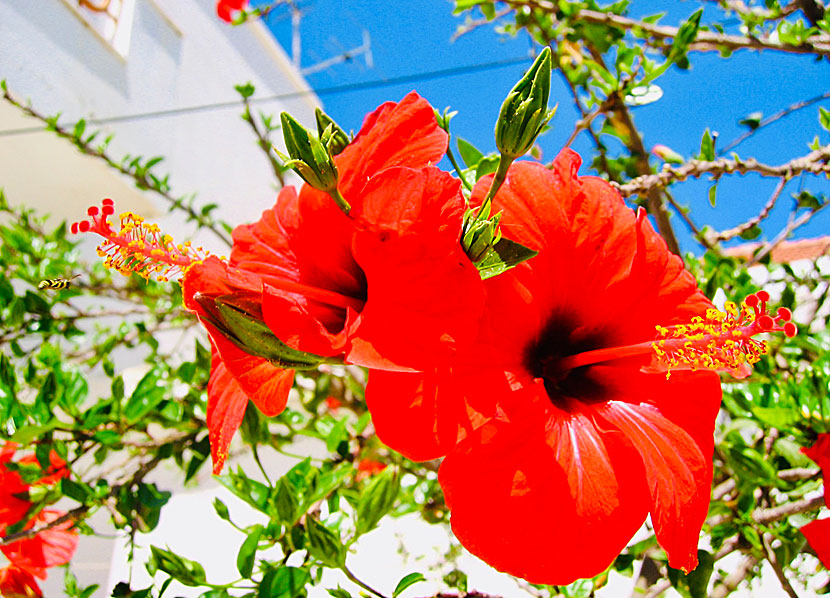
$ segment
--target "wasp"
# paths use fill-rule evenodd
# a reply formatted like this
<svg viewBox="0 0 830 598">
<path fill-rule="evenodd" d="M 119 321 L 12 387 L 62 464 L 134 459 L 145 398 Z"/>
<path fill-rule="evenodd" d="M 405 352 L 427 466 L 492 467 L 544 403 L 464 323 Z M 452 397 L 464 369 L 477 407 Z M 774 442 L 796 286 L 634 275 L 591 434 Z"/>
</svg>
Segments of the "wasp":
<svg viewBox="0 0 830 598">
<path fill-rule="evenodd" d="M 69 288 L 72 280 L 80 276 L 80 273 L 68 279 L 64 278 L 48 279 L 41 280 L 38 284 L 38 289 L 44 290 L 45 289 L 61 290 Z"/>
</svg>

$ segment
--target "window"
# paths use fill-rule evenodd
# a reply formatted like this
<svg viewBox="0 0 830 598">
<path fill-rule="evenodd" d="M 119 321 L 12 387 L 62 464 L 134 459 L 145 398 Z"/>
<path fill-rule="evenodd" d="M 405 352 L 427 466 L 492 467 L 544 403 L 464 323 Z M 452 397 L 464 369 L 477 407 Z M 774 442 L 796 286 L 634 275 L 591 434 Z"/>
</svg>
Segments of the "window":
<svg viewBox="0 0 830 598">
<path fill-rule="evenodd" d="M 135 0 L 63 0 L 83 22 L 120 55 L 125 58 L 128 51 Z"/>
</svg>

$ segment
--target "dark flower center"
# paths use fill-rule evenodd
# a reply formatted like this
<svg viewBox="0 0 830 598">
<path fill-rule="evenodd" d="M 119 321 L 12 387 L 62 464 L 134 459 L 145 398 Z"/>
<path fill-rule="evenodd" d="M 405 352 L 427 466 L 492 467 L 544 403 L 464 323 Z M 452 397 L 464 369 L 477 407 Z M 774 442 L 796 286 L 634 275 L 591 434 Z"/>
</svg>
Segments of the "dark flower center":
<svg viewBox="0 0 830 598">
<path fill-rule="evenodd" d="M 549 398 L 554 405 L 563 409 L 567 409 L 567 399 L 590 403 L 605 400 L 610 389 L 608 382 L 596 374 L 595 368 L 588 366 L 566 369 L 562 367 L 562 361 L 566 357 L 597 349 L 613 346 L 612 340 L 613 335 L 610 331 L 601 329 L 586 330 L 582 322 L 574 321 L 573 316 L 563 315 L 555 315 L 550 317 L 535 343 L 531 344 L 526 352 L 524 360 L 525 365 L 532 375 L 543 380 Z"/>
</svg>

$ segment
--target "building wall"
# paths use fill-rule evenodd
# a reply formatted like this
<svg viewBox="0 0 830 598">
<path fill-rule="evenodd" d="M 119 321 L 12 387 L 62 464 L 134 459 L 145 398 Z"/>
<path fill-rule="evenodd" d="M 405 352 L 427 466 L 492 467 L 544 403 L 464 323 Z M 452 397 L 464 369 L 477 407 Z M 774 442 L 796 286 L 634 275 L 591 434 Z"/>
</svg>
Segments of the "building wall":
<svg viewBox="0 0 830 598">
<path fill-rule="evenodd" d="M 219 204 L 217 216 L 235 224 L 253 220 L 276 200 L 275 180 L 266 156 L 255 144 L 252 130 L 240 119 L 241 103 L 233 85 L 250 81 L 257 87 L 257 95 L 288 95 L 287 99 L 256 106 L 268 113 L 290 112 L 301 121 L 311 125 L 317 98 L 264 27 L 257 22 L 234 28 L 217 19 L 213 0 L 119 0 L 131 13 L 125 17 L 129 35 L 119 37 L 120 45 L 113 46 L 84 22 L 77 0 L 0 0 L 0 77 L 16 97 L 29 101 L 38 112 L 50 115 L 62 112 L 61 123 L 72 123 L 81 118 L 104 118 L 228 102 L 231 107 L 190 111 L 159 117 L 126 119 L 103 125 L 89 125 L 87 131 L 97 128 L 115 135 L 108 152 L 119 160 L 124 154 L 166 157 L 155 173 L 170 173 L 174 196 L 198 191 L 198 202 Z M 131 182 L 98 160 L 80 155 L 71 144 L 42 129 L 40 122 L 21 116 L 20 111 L 0 99 L 0 183 L 11 203 L 22 204 L 74 221 L 85 215 L 87 207 L 107 196 L 114 198 L 117 212 L 128 208 L 160 221 L 163 229 L 179 241 L 192 232 L 180 215 L 166 215 L 168 205 L 152 193 L 138 191 Z M 71 567 L 83 584 L 99 583 L 102 587 L 94 596 L 106 595 L 125 569 L 124 537 L 83 536 Z M 132 353 L 116 357 L 118 370 L 128 378 L 142 374 L 143 356 Z M 53 569 L 43 587 L 46 596 L 62 596 L 62 571 Z M 106 511 L 91 518 L 92 529 L 106 534 L 113 532 Z M 228 249 L 209 234 L 198 236 L 196 242 L 227 256 Z M 166 480 L 157 480 L 163 488 L 181 492 L 180 474 L 168 471 Z M 91 255 L 97 241 L 89 236 L 84 250 Z M 236 546 L 225 555 L 216 556 L 233 562 Z M 186 524 L 208 534 L 197 520 Z M 170 518 L 164 518 L 161 527 L 170 526 Z"/>
<path fill-rule="evenodd" d="M 286 99 L 257 106 L 268 113 L 290 112 L 303 122 L 312 123 L 317 99 L 269 33 L 259 22 L 233 28 L 216 18 L 213 0 L 122 0 L 129 14 L 124 19 L 129 26 L 128 43 L 119 51 L 92 30 L 80 15 L 76 0 L 4 0 L 0 4 L 0 74 L 13 94 L 30 100 L 34 108 L 45 114 L 63 113 L 61 122 L 70 123 L 80 118 L 106 118 L 239 100 L 233 85 L 250 81 L 257 87 L 257 95 L 291 95 Z M 219 203 L 219 215 L 234 224 L 254 219 L 275 200 L 274 179 L 265 155 L 254 144 L 253 132 L 240 118 L 241 102 L 230 107 L 198 110 L 164 116 L 130 119 L 94 127 L 115 135 L 109 151 L 118 158 L 126 154 L 165 157 L 156 172 L 170 175 L 175 195 L 198 192 L 200 203 Z M 99 196 L 44 197 L 37 190 L 37 176 L 30 176 L 28 183 L 5 189 L 9 198 L 69 217 L 68 206 L 82 215 L 86 206 L 101 200 Z M 44 176 L 49 176 L 49 164 L 38 165 L 31 153 L 23 164 L 13 164 L 15 143 L 31 142 L 33 133 L 0 137 L 0 151 L 7 150 L 0 171 L 0 187 L 4 185 L 4 172 L 44 169 Z M 75 168 L 75 180 L 65 180 L 64 190 L 92 175 Z M 164 214 L 166 204 L 147 193 L 144 199 Z M 0 131 L 21 128 L 17 120 L 11 124 L 0 119 Z M 67 143 L 42 133 L 38 143 Z M 123 185 L 112 183 L 112 188 L 120 191 Z M 38 126 L 38 122 L 28 119 L 29 126 Z M 119 197 L 112 195 L 119 209 Z"/>
</svg>

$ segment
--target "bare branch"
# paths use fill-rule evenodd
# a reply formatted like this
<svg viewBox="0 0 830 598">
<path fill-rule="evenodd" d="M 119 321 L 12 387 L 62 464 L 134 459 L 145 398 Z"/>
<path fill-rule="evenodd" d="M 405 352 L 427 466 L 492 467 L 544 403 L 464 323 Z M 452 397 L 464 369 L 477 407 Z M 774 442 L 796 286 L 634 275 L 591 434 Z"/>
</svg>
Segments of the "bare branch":
<svg viewBox="0 0 830 598">
<path fill-rule="evenodd" d="M 772 534 L 764 532 L 762 540 L 765 551 L 766 559 L 772 567 L 784 590 L 790 598 L 799 598 L 797 594 L 787 578 L 784 571 L 771 546 Z"/>
<path fill-rule="evenodd" d="M 729 50 L 733 51 L 746 49 L 757 50 L 767 50 L 801 54 L 810 54 L 822 56 L 830 56 L 830 36 L 824 34 L 816 35 L 798 45 L 786 44 L 769 35 L 751 37 L 699 30 L 695 39 L 689 46 L 689 50 L 703 52 Z M 666 44 L 675 38 L 678 32 L 678 27 L 656 25 L 607 12 L 588 10 L 580 10 L 570 17 L 570 20 L 615 27 L 627 31 L 646 36 L 654 41 Z M 549 0 L 522 0 L 507 2 L 514 10 L 525 6 L 542 10 L 553 15 L 557 12 L 557 5 Z"/>
<path fill-rule="evenodd" d="M 826 145 L 806 155 L 777 166 L 764 164 L 751 157 L 745 160 L 738 158 L 731 159 L 721 158 L 713 161 L 693 160 L 676 167 L 665 165 L 661 172 L 638 177 L 624 184 L 612 183 L 624 198 L 637 194 L 645 194 L 655 188 L 663 188 L 674 182 L 683 181 L 689 178 L 698 178 L 707 174 L 716 178 L 725 174 L 739 174 L 756 173 L 762 176 L 791 178 L 802 173 L 821 174 L 830 174 L 830 145 Z"/>
</svg>

